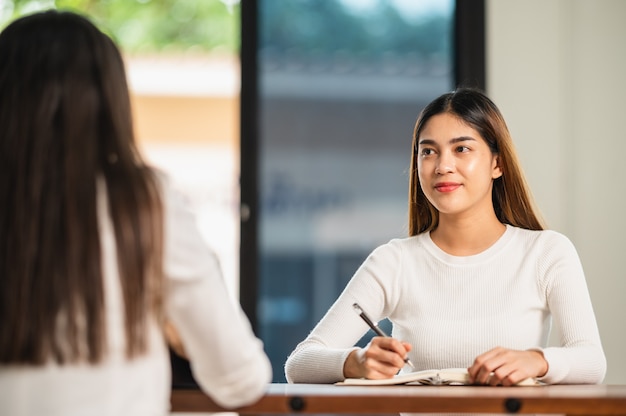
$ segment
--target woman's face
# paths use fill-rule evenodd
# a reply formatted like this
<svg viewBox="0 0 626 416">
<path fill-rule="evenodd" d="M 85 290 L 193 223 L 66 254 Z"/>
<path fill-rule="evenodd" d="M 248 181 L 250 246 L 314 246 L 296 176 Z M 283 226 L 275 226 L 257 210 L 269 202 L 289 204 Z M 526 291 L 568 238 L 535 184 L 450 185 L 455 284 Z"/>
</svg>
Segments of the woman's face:
<svg viewBox="0 0 626 416">
<path fill-rule="evenodd" d="M 426 197 L 440 213 L 440 221 L 447 216 L 465 216 L 470 217 L 493 212 L 492 193 L 492 184 L 494 179 L 500 177 L 502 173 L 497 162 L 497 156 L 492 154 L 487 144 L 477 131 L 457 117 L 448 113 L 443 113 L 431 117 L 424 126 L 418 138 L 418 173 L 421 187 Z"/>
</svg>

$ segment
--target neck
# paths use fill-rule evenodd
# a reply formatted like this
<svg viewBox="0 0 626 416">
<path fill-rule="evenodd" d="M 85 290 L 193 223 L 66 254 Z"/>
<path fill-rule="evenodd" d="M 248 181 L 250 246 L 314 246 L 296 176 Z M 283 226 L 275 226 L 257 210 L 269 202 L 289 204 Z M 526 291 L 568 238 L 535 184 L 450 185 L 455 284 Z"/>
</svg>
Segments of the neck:
<svg viewBox="0 0 626 416">
<path fill-rule="evenodd" d="M 502 236 L 507 227 L 499 221 L 495 216 L 478 220 L 474 218 L 469 218 L 463 219 L 440 216 L 438 228 L 430 233 L 431 238 L 436 245 L 449 254 L 459 256 L 467 256 L 477 254 L 485 250 L 491 246 Z"/>
</svg>

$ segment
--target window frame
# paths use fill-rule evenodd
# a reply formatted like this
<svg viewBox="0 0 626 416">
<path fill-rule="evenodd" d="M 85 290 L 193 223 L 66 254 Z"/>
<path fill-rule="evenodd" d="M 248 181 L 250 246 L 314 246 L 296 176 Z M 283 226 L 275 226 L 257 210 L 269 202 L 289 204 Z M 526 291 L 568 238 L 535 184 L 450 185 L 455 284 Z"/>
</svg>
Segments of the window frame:
<svg viewBox="0 0 626 416">
<path fill-rule="evenodd" d="M 251 323 L 253 330 L 258 334 L 259 324 L 257 310 L 259 298 L 258 210 L 259 206 L 259 135 L 258 46 L 258 0 L 241 0 L 241 47 L 240 51 L 241 69 L 240 128 L 240 289 L 239 298 L 243 309 Z M 485 0 L 457 0 L 455 4 L 454 29 L 454 69 L 455 85 L 485 89 L 486 72 L 485 19 Z"/>
</svg>

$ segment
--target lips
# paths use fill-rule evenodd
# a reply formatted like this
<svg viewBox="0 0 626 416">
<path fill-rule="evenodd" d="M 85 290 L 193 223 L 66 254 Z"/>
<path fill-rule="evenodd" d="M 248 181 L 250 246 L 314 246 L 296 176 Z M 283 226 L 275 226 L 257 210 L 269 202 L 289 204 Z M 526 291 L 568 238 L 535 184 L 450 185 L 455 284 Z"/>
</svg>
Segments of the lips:
<svg viewBox="0 0 626 416">
<path fill-rule="evenodd" d="M 437 191 L 446 193 L 447 192 L 451 192 L 457 189 L 461 186 L 461 184 L 453 182 L 443 182 L 435 184 L 435 188 Z"/>
</svg>

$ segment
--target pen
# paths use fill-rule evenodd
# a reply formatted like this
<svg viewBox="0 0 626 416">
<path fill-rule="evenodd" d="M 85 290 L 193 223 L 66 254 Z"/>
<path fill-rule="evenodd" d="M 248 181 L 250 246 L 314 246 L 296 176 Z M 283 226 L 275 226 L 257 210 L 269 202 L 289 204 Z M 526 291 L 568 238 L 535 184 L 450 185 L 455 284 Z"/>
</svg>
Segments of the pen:
<svg viewBox="0 0 626 416">
<path fill-rule="evenodd" d="M 389 337 L 385 332 L 381 330 L 377 324 L 372 321 L 369 317 L 357 303 L 353 303 L 353 307 L 358 314 L 377 335 L 383 337 Z M 415 369 L 414 365 L 412 363 L 408 357 L 403 360 L 407 364 L 412 368 Z"/>
</svg>

